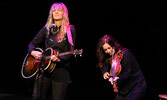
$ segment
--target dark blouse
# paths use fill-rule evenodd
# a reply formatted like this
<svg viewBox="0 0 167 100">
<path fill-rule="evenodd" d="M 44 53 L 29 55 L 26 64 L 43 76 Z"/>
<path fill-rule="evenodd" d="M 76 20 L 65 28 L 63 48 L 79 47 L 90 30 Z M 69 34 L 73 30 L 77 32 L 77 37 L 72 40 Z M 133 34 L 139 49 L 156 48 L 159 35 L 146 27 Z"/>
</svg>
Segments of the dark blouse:
<svg viewBox="0 0 167 100">
<path fill-rule="evenodd" d="M 121 50 L 123 51 L 123 57 L 121 61 L 121 66 L 122 68 L 120 74 L 118 75 L 119 79 L 118 78 L 117 85 L 119 90 L 118 94 L 119 93 L 123 95 L 126 95 L 131 92 L 134 88 L 138 88 L 137 90 L 145 89 L 146 85 L 145 79 L 141 70 L 137 61 L 136 60 L 136 59 L 132 53 L 128 50 L 126 49 Z M 103 68 L 102 73 L 109 72 L 110 68 L 110 66 L 107 65 L 103 66 Z"/>
<path fill-rule="evenodd" d="M 74 45 L 72 46 L 68 41 L 68 39 L 67 34 L 65 37 L 62 42 L 58 42 L 56 38 L 57 34 L 58 33 L 54 33 L 50 32 L 49 33 L 48 35 L 48 30 L 47 31 L 46 26 L 44 26 L 37 34 L 29 44 L 28 47 L 28 53 L 31 53 L 35 48 L 40 47 L 44 48 L 44 50 L 49 47 L 50 47 L 55 50 L 59 52 L 60 53 L 64 52 L 71 51 L 74 49 Z M 58 58 L 62 61 L 60 62 L 56 62 L 56 66 L 53 72 L 49 74 L 47 73 L 46 72 L 46 76 L 50 77 L 54 80 L 59 81 L 69 81 L 70 79 L 69 69 L 70 65 L 70 60 L 72 57 L 72 55 L 64 55 L 66 56 L 62 56 Z M 75 29 L 73 25 L 70 25 L 71 31 L 73 42 L 75 45 Z M 58 28 L 61 29 L 59 28 L 61 27 L 57 27 L 53 30 L 58 30 Z"/>
</svg>

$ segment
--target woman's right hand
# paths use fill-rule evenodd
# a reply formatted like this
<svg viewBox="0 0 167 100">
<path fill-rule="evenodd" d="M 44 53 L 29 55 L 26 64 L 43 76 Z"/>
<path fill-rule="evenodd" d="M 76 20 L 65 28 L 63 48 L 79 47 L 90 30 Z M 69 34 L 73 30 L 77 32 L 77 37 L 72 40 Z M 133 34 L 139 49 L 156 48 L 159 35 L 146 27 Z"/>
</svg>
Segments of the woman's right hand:
<svg viewBox="0 0 167 100">
<path fill-rule="evenodd" d="M 113 86 L 113 83 L 118 82 L 116 81 L 120 78 L 119 77 L 115 77 L 114 80 L 111 76 L 109 79 L 109 80 Z"/>
<path fill-rule="evenodd" d="M 37 51 L 33 51 L 32 50 L 31 55 L 37 59 L 41 59 L 42 55 L 42 52 Z"/>
<path fill-rule="evenodd" d="M 109 79 L 109 73 L 107 72 L 106 71 L 103 75 L 104 80 L 105 79 Z"/>
</svg>

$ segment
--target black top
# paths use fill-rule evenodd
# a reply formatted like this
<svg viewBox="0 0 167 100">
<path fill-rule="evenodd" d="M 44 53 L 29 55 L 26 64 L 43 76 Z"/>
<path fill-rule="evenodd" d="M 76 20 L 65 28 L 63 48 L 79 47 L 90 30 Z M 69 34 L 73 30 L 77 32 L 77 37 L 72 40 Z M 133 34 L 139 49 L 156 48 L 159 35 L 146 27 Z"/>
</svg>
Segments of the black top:
<svg viewBox="0 0 167 100">
<path fill-rule="evenodd" d="M 49 31 L 45 28 L 47 27 L 45 25 L 37 34 L 29 44 L 28 47 L 28 53 L 30 54 L 35 48 L 40 47 L 44 48 L 44 50 L 49 47 L 50 47 L 55 50 L 59 52 L 60 53 L 64 52 L 71 51 L 74 49 L 74 45 L 73 47 L 68 41 L 68 39 L 67 34 L 64 38 L 62 42 L 58 42 L 56 38 L 57 34 L 58 33 L 48 32 Z M 56 62 L 56 66 L 52 73 L 48 74 L 49 73 L 45 73 L 46 75 L 46 76 L 50 77 L 54 80 L 59 81 L 68 81 L 70 80 L 70 76 L 69 72 L 70 58 L 73 56 L 71 55 L 64 55 L 66 56 L 62 56 L 58 58 L 62 61 L 60 62 Z M 75 29 L 73 25 L 70 25 L 71 31 L 73 42 L 75 45 Z M 55 31 L 61 28 L 59 27 L 57 27 L 53 30 Z"/>
<path fill-rule="evenodd" d="M 126 95 L 131 92 L 134 88 L 139 88 L 136 90 L 145 89 L 146 85 L 145 79 L 141 70 L 137 61 L 136 60 L 136 59 L 132 53 L 128 50 L 126 49 L 122 49 L 123 53 L 123 57 L 121 61 L 121 66 L 122 68 L 120 74 L 118 76 L 119 78 L 117 82 L 118 89 L 118 93 L 123 94 L 121 95 Z M 104 67 L 103 65 L 102 71 L 103 73 L 111 71 L 110 70 L 110 65 L 105 65 Z"/>
</svg>

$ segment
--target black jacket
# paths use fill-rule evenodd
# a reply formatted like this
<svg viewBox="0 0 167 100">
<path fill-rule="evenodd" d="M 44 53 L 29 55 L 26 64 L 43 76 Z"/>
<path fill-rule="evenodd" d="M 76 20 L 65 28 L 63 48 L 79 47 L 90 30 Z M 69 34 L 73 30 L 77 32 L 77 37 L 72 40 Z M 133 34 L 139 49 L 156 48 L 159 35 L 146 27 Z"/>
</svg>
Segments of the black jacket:
<svg viewBox="0 0 167 100">
<path fill-rule="evenodd" d="M 125 96 L 129 94 L 133 89 L 138 88 L 139 90 L 141 89 L 145 89 L 146 85 L 146 82 L 142 72 L 137 61 L 136 60 L 135 56 L 128 50 L 126 49 L 122 49 L 123 53 L 123 57 L 121 61 L 121 67 L 122 67 L 121 71 L 118 76 L 119 78 L 117 82 L 118 90 L 119 90 L 118 93 Z M 109 64 L 102 67 L 102 70 L 103 68 L 102 73 L 109 72 L 110 68 Z"/>
<path fill-rule="evenodd" d="M 73 25 L 70 25 L 72 38 L 73 40 L 74 45 L 72 46 L 68 41 L 68 39 L 67 34 L 65 37 L 62 42 L 58 42 L 56 39 L 57 34 L 54 34 L 51 32 L 50 31 L 48 35 L 48 30 L 47 30 L 45 25 L 30 42 L 28 46 L 28 53 L 30 54 L 35 48 L 40 47 L 38 48 L 43 48 L 44 51 L 45 49 L 50 47 L 56 51 L 58 51 L 60 53 L 64 52 L 71 51 L 74 49 L 75 43 L 75 29 Z M 62 62 L 56 63 L 56 66 L 53 72 L 49 74 L 48 75 L 48 76 L 57 81 L 66 81 L 70 80 L 69 70 L 70 64 L 70 60 L 72 57 L 72 55 L 67 55 L 59 57 L 61 61 Z M 59 27 L 56 27 L 56 31 L 58 28 Z"/>
</svg>

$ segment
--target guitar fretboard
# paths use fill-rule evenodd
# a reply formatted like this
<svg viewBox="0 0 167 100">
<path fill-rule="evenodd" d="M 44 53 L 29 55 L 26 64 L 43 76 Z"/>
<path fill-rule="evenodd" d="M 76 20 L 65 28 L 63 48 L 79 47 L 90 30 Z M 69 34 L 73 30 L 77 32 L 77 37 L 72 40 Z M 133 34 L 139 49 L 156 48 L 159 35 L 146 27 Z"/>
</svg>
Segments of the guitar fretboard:
<svg viewBox="0 0 167 100">
<path fill-rule="evenodd" d="M 68 55 L 69 54 L 73 54 L 73 52 L 71 51 L 67 51 L 69 52 L 58 53 L 60 54 L 56 54 L 54 55 L 58 57 L 61 56 Z M 46 56 L 45 59 L 50 59 L 51 56 Z"/>
<path fill-rule="evenodd" d="M 57 58 L 59 56 L 69 55 L 67 54 L 73 54 L 73 52 L 69 51 L 67 52 L 56 54 Z"/>
</svg>

